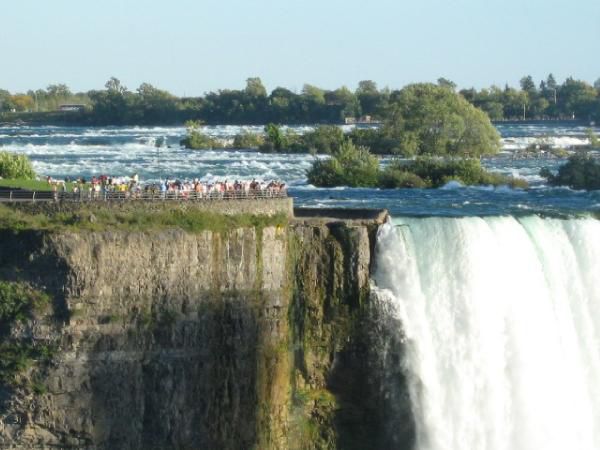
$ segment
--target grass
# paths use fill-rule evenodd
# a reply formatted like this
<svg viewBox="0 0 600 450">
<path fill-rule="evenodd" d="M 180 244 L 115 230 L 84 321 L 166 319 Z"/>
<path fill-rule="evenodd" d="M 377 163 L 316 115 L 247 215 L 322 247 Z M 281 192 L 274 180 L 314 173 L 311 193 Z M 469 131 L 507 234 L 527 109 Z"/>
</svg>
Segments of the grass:
<svg viewBox="0 0 600 450">
<path fill-rule="evenodd" d="M 20 179 L 0 179 L 0 187 L 31 190 L 34 191 L 51 191 L 52 189 L 51 185 L 47 181 Z"/>
<path fill-rule="evenodd" d="M 0 205 L 0 229 L 21 230 L 37 230 L 76 231 L 80 230 L 97 231 L 114 230 L 139 231 L 163 230 L 176 228 L 193 233 L 208 230 L 218 232 L 225 232 L 238 228 L 262 228 L 266 226 L 285 226 L 288 220 L 286 214 L 282 213 L 273 216 L 253 215 L 249 214 L 227 215 L 192 209 L 187 210 L 169 209 L 155 211 L 135 210 L 117 210 L 109 208 L 97 208 L 81 207 L 75 211 L 63 212 L 56 212 L 48 215 L 40 213 L 36 214 L 26 212 L 15 207 Z"/>
<path fill-rule="evenodd" d="M 48 192 L 52 191 L 52 186 L 47 181 L 43 180 L 14 179 L 0 179 L 0 187 L 7 188 L 21 189 L 34 191 L 41 192 Z M 74 183 L 66 183 L 65 186 L 67 192 L 72 192 Z"/>
</svg>

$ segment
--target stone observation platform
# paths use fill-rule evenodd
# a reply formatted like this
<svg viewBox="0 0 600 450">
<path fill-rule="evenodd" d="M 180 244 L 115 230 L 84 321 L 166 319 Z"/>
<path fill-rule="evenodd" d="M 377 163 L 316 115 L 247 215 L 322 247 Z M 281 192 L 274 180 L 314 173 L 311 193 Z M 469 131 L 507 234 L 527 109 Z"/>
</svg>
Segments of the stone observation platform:
<svg viewBox="0 0 600 450">
<path fill-rule="evenodd" d="M 258 190 L 203 193 L 174 191 L 170 192 L 92 192 L 85 192 L 81 191 L 77 193 L 44 191 L 33 191 L 18 189 L 0 189 L 0 202 L 26 202 L 49 201 L 82 202 L 162 201 L 204 201 L 227 200 L 247 200 L 281 198 L 287 198 L 287 190 Z"/>
<path fill-rule="evenodd" d="M 36 213 L 64 212 L 77 210 L 84 206 L 122 210 L 142 210 L 147 211 L 196 209 L 226 215 L 246 214 L 271 216 L 282 213 L 297 224 L 316 226 L 333 224 L 342 222 L 349 226 L 380 225 L 386 222 L 389 216 L 388 210 L 382 209 L 312 208 L 294 207 L 293 198 L 287 196 L 287 191 L 270 192 L 266 191 L 246 192 L 232 192 L 208 194 L 199 194 L 192 192 L 184 194 L 176 192 L 160 193 L 127 193 L 121 192 L 99 193 L 59 193 L 44 191 L 0 190 L 0 203 L 12 204 L 21 209 Z"/>
<path fill-rule="evenodd" d="M 299 223 L 310 225 L 329 224 L 339 222 L 343 222 L 349 225 L 355 226 L 368 225 L 382 225 L 387 221 L 389 214 L 386 209 L 369 209 L 363 208 L 359 209 L 337 208 L 293 208 L 294 220 Z"/>
</svg>

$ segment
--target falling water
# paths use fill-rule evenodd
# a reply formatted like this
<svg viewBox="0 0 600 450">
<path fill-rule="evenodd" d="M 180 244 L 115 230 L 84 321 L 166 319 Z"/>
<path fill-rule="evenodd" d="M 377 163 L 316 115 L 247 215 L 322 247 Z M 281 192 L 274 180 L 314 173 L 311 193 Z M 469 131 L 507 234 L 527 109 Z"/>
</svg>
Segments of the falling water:
<svg viewBox="0 0 600 450">
<path fill-rule="evenodd" d="M 416 448 L 422 450 L 455 449 L 517 450 L 600 449 L 600 282 L 600 221 L 591 218 L 564 220 L 531 217 L 409 218 L 396 220 L 380 229 L 377 247 L 377 265 L 374 276 L 377 293 L 391 303 L 401 323 L 405 349 L 404 369 L 409 381 L 409 394 L 416 426 Z"/>
</svg>

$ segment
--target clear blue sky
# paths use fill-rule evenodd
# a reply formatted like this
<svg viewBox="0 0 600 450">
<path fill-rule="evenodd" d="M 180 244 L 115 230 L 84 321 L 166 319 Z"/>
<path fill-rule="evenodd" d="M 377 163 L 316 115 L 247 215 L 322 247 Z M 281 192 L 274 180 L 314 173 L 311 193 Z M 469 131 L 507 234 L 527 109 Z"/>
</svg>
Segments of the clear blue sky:
<svg viewBox="0 0 600 450">
<path fill-rule="evenodd" d="M 64 82 L 74 90 L 101 88 L 110 76 L 116 76 L 132 90 L 145 81 L 177 94 L 198 95 L 221 88 L 242 88 L 248 76 L 260 76 L 268 90 L 281 86 L 299 90 L 306 81 L 330 89 L 344 84 L 353 89 L 359 80 L 372 79 L 382 86 L 397 88 L 414 81 L 434 81 L 442 75 L 462 87 L 517 84 L 522 75 L 531 74 L 537 80 L 552 72 L 560 82 L 568 75 L 591 82 L 600 77 L 600 0 L 594 0 L 301 0 L 7 0 L 2 4 L 0 34 L 0 88 L 16 91 L 45 87 L 51 83 Z"/>
</svg>

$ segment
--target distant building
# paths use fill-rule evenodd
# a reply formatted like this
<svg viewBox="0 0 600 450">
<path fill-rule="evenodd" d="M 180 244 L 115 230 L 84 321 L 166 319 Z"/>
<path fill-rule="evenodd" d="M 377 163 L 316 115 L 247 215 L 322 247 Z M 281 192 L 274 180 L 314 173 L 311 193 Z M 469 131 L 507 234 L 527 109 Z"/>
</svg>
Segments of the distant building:
<svg viewBox="0 0 600 450">
<path fill-rule="evenodd" d="M 59 106 L 59 111 L 66 111 L 79 112 L 84 110 L 86 105 L 82 104 L 63 104 Z"/>
<path fill-rule="evenodd" d="M 358 118 L 352 117 L 346 117 L 345 120 L 345 124 L 349 125 L 356 124 L 367 124 L 376 123 L 375 121 L 374 123 L 372 116 L 368 115 L 365 115 Z"/>
</svg>

